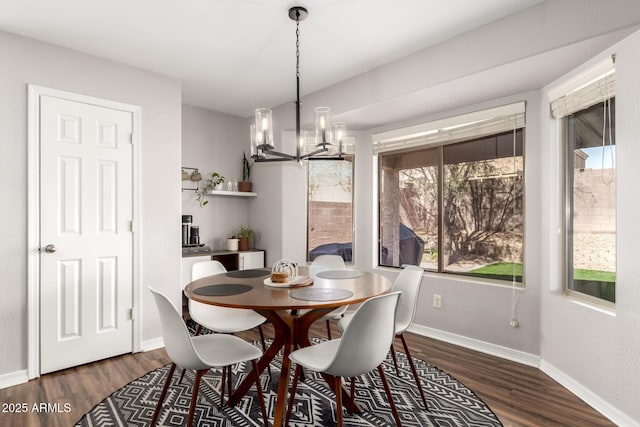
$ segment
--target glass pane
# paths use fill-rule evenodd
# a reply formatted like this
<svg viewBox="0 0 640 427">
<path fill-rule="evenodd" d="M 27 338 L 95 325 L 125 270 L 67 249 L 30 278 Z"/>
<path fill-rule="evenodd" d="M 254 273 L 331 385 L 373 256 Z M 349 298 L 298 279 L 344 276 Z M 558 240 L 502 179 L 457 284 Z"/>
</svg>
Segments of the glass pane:
<svg viewBox="0 0 640 427">
<path fill-rule="evenodd" d="M 576 113 L 567 118 L 568 169 L 570 214 L 568 227 L 569 273 L 568 289 L 606 300 L 615 303 L 616 259 L 616 184 L 615 161 L 616 156 L 615 143 L 615 100 L 611 99 L 611 105 L 602 103 Z"/>
<path fill-rule="evenodd" d="M 353 248 L 352 243 L 353 226 L 352 207 L 352 186 L 353 162 L 349 160 L 308 160 L 308 260 L 312 261 L 318 254 L 336 254 L 342 256 L 346 263 L 352 261 Z"/>
<path fill-rule="evenodd" d="M 438 259 L 438 148 L 405 153 L 380 155 L 380 228 L 381 244 L 379 261 L 380 265 L 399 266 L 406 264 L 419 265 L 426 269 L 437 270 Z"/>
<path fill-rule="evenodd" d="M 523 192 L 523 132 L 521 128 L 516 133 L 510 132 L 443 147 L 444 164 L 443 219 L 443 271 L 506 280 L 522 281 L 523 241 L 523 212 L 522 208 Z"/>
</svg>

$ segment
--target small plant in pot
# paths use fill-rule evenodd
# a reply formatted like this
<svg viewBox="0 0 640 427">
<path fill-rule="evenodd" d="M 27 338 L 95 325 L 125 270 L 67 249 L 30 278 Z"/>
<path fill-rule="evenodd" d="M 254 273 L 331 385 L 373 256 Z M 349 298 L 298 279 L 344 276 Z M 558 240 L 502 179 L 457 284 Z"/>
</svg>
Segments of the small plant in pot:
<svg viewBox="0 0 640 427">
<path fill-rule="evenodd" d="M 235 237 L 239 239 L 238 246 L 238 250 L 242 251 L 246 250 L 250 250 L 253 246 L 256 240 L 256 235 L 254 231 L 249 227 L 241 226 L 237 232 Z"/>
<path fill-rule="evenodd" d="M 243 153 L 242 165 L 242 181 L 238 182 L 238 190 L 242 192 L 251 192 L 252 188 L 252 183 L 250 180 L 251 167 L 253 166 L 246 157 L 246 153 Z"/>
<path fill-rule="evenodd" d="M 197 199 L 201 207 L 204 207 L 209 202 L 206 198 L 206 194 L 210 191 L 215 189 L 221 185 L 224 182 L 225 178 L 216 172 L 213 172 L 207 180 L 206 185 L 197 191 Z"/>
</svg>

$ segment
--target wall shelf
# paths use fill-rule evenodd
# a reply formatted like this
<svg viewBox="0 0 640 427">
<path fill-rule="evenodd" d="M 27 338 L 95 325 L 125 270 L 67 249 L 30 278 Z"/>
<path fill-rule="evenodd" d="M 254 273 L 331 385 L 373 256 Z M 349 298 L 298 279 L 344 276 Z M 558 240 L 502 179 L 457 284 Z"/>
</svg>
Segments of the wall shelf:
<svg viewBox="0 0 640 427">
<path fill-rule="evenodd" d="M 209 196 L 220 196 L 243 197 L 256 197 L 258 193 L 252 192 L 242 192 L 236 191 L 216 190 L 211 190 L 206 193 Z"/>
</svg>

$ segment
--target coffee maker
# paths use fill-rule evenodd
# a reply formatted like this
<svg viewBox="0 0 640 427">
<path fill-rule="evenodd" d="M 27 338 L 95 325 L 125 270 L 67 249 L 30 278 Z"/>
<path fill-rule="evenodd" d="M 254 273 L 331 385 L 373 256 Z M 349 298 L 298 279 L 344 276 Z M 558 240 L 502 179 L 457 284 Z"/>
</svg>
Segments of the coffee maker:
<svg viewBox="0 0 640 427">
<path fill-rule="evenodd" d="M 199 226 L 195 225 L 192 225 L 192 215 L 182 215 L 182 246 L 185 247 L 204 246 L 200 242 Z"/>
<path fill-rule="evenodd" d="M 190 243 L 190 229 L 192 222 L 192 215 L 182 215 L 182 247 L 187 247 Z"/>
<path fill-rule="evenodd" d="M 192 224 L 193 220 L 192 215 L 182 215 L 182 249 L 183 255 L 198 255 L 210 253 L 211 248 L 201 243 L 199 226 Z"/>
</svg>

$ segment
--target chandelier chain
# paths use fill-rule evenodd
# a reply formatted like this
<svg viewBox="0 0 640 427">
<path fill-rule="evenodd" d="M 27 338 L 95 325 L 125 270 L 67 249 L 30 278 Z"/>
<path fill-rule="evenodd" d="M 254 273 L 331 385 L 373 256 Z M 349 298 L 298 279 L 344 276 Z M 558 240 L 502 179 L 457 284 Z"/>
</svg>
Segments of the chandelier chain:
<svg viewBox="0 0 640 427">
<path fill-rule="evenodd" d="M 299 28 L 299 21 L 300 20 L 296 19 L 296 77 L 300 76 L 299 68 L 300 70 L 299 63 L 300 53 L 299 49 L 300 45 L 299 38 L 300 33 Z"/>
</svg>

